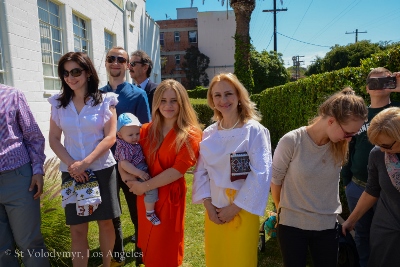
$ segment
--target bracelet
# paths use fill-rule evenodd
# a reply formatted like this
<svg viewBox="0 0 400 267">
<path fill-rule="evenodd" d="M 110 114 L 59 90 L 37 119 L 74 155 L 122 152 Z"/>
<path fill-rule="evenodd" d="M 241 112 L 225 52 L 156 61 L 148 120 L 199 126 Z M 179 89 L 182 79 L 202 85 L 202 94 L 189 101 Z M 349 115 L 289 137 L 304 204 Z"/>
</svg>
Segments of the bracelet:
<svg viewBox="0 0 400 267">
<path fill-rule="evenodd" d="M 202 203 L 206 202 L 204 201 L 208 199 L 211 200 L 211 197 L 205 197 L 207 198 L 203 198 Z"/>
</svg>

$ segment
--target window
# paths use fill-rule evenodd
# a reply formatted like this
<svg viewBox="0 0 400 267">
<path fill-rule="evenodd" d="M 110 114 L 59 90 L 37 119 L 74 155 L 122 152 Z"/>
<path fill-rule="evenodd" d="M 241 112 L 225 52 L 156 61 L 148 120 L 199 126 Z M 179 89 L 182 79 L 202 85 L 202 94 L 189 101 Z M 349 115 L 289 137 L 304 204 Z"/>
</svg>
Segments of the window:
<svg viewBox="0 0 400 267">
<path fill-rule="evenodd" d="M 164 46 L 164 34 L 162 31 L 160 34 L 160 46 Z"/>
<path fill-rule="evenodd" d="M 175 55 L 175 64 L 178 65 L 180 64 L 180 55 Z"/>
<path fill-rule="evenodd" d="M 197 43 L 197 31 L 189 31 L 188 34 L 189 42 L 192 43 Z"/>
<path fill-rule="evenodd" d="M 104 31 L 105 47 L 105 51 L 107 52 L 109 50 L 113 47 L 113 36 L 112 34 L 107 32 L 108 31 Z"/>
<path fill-rule="evenodd" d="M 59 90 L 61 87 L 61 82 L 58 77 L 57 69 L 59 60 L 63 54 L 62 41 L 62 30 L 60 20 L 60 15 L 59 6 L 48 0 L 38 0 L 39 25 L 40 27 L 41 45 L 42 61 L 44 80 L 44 88 L 47 90 Z"/>
<path fill-rule="evenodd" d="M 73 22 L 74 42 L 74 51 L 77 52 L 83 52 L 89 55 L 89 43 L 87 27 L 87 21 L 81 18 L 74 14 L 73 15 Z"/>
<path fill-rule="evenodd" d="M 174 41 L 176 42 L 180 42 L 180 33 L 178 32 L 174 32 Z"/>
</svg>

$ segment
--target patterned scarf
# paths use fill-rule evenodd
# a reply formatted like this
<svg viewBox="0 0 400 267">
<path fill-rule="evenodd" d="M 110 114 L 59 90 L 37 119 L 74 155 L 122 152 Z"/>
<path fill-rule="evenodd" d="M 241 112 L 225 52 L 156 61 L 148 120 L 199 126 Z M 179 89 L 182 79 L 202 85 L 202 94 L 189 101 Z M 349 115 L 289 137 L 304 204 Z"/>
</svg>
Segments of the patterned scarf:
<svg viewBox="0 0 400 267">
<path fill-rule="evenodd" d="M 400 162 L 399 157 L 395 154 L 385 152 L 385 163 L 387 170 L 388 174 L 393 185 L 400 193 Z"/>
</svg>

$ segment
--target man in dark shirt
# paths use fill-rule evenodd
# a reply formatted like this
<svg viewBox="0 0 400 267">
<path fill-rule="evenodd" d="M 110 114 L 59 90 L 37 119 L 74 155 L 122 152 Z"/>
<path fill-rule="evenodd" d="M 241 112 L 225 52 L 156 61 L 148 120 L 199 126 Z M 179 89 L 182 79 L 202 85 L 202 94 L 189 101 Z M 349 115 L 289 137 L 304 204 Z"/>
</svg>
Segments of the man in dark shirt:
<svg viewBox="0 0 400 267">
<path fill-rule="evenodd" d="M 371 99 L 371 104 L 368 108 L 368 121 L 364 123 L 357 135 L 353 137 L 349 145 L 349 162 L 342 168 L 341 175 L 345 187 L 346 195 L 350 211 L 353 211 L 361 195 L 364 191 L 368 178 L 368 170 L 367 168 L 369 155 L 371 150 L 374 146 L 369 141 L 367 135 L 367 130 L 372 119 L 381 111 L 387 108 L 394 106 L 399 107 L 400 103 L 391 102 L 390 97 L 391 92 L 398 92 L 400 88 L 400 84 L 394 89 L 386 89 L 370 90 L 368 84 L 370 78 L 386 77 L 392 74 L 389 70 L 380 67 L 372 70 L 368 75 L 366 89 Z M 360 260 L 360 267 L 366 266 L 369 258 L 369 243 L 370 231 L 374 210 L 370 208 L 357 223 L 355 227 L 355 240 Z"/>
</svg>

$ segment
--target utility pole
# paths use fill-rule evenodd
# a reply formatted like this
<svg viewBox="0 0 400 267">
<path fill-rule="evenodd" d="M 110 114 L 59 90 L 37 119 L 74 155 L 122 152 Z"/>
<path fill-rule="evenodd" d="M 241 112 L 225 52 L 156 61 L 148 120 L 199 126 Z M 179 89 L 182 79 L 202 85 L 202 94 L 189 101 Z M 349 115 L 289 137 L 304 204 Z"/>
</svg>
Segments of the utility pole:
<svg viewBox="0 0 400 267">
<path fill-rule="evenodd" d="M 357 31 L 359 30 L 357 28 L 355 32 L 354 31 L 352 32 L 347 32 L 347 30 L 345 34 L 355 34 L 355 43 L 359 42 L 358 41 L 358 33 L 367 33 L 367 31 L 361 32 Z"/>
<path fill-rule="evenodd" d="M 293 65 L 295 69 L 295 78 L 297 81 L 300 77 L 300 64 L 304 62 L 305 61 L 299 61 L 300 57 L 304 57 L 305 56 L 300 56 L 296 55 L 298 56 L 294 56 L 292 57 L 293 63 Z"/>
<path fill-rule="evenodd" d="M 277 52 L 277 29 L 276 16 L 276 12 L 279 11 L 287 11 L 287 8 L 283 9 L 276 9 L 276 0 L 273 0 L 273 6 L 274 6 L 273 10 L 264 10 L 261 12 L 273 12 L 274 18 L 274 51 Z M 281 2 L 282 4 L 282 1 Z"/>
</svg>

